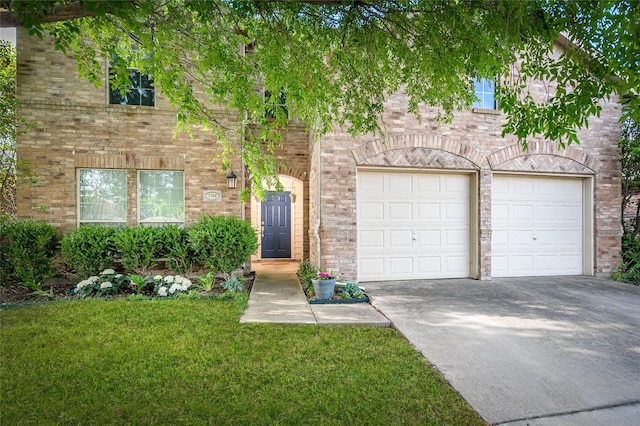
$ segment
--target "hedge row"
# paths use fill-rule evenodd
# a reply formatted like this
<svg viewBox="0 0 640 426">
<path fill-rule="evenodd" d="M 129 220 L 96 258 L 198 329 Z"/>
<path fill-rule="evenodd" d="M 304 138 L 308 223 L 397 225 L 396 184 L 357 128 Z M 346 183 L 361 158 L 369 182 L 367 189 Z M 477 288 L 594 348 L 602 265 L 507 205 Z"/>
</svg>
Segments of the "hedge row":
<svg viewBox="0 0 640 426">
<path fill-rule="evenodd" d="M 202 264 L 207 270 L 217 273 L 222 273 L 228 278 L 233 271 L 241 267 L 258 248 L 258 241 L 256 233 L 249 224 L 234 217 L 205 216 L 189 228 L 183 228 L 173 225 L 157 228 L 143 226 L 116 228 L 103 225 L 83 226 L 64 236 L 60 242 L 60 253 L 67 270 L 74 272 L 82 279 L 99 274 L 103 270 L 113 268 L 119 263 L 127 273 L 142 274 L 157 265 L 159 259 L 163 259 L 169 269 L 184 275 L 190 272 L 194 264 Z M 55 229 L 47 224 L 25 220 L 0 223 L 0 242 L 3 248 L 0 258 L 0 282 L 3 286 L 15 283 L 40 283 L 53 275 L 52 264 L 58 242 Z"/>
</svg>

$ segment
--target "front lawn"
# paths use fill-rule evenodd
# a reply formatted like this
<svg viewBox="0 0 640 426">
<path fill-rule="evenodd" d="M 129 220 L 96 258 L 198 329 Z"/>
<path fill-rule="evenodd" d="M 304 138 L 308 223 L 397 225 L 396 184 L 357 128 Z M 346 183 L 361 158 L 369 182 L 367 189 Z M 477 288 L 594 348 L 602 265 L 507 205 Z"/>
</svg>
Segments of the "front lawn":
<svg viewBox="0 0 640 426">
<path fill-rule="evenodd" d="M 249 425 L 296 424 L 421 424 L 479 425 L 484 423 L 462 398 L 458 396 L 396 330 L 389 329 L 354 327 L 293 326 L 264 324 L 238 324 L 241 303 L 213 300 L 87 300 L 48 304 L 0 311 L 0 424 L 78 424 L 89 425 L 122 424 L 166 425 L 187 424 L 245 424 Z"/>
</svg>

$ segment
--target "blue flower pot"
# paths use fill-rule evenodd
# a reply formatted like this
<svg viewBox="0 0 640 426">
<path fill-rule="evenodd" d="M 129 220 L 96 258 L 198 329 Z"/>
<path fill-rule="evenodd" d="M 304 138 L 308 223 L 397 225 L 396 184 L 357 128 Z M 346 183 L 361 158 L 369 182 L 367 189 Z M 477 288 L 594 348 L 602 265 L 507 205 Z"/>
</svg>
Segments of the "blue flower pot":
<svg viewBox="0 0 640 426">
<path fill-rule="evenodd" d="M 329 279 L 327 280 L 312 280 L 313 288 L 314 286 L 315 295 L 317 299 L 330 299 L 333 297 L 336 279 Z"/>
</svg>

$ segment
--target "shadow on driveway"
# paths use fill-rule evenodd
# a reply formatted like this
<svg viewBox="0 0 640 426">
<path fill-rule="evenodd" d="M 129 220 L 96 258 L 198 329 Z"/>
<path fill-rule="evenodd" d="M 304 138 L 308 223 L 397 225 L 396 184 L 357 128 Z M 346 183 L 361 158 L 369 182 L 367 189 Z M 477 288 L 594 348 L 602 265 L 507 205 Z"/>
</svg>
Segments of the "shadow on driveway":
<svg viewBox="0 0 640 426">
<path fill-rule="evenodd" d="M 640 287 L 592 277 L 550 277 L 504 278 L 482 281 L 468 279 L 377 282 L 363 284 L 374 303 L 412 343 L 450 382 L 487 422 L 494 424 L 594 424 L 638 425 L 640 420 Z"/>
</svg>

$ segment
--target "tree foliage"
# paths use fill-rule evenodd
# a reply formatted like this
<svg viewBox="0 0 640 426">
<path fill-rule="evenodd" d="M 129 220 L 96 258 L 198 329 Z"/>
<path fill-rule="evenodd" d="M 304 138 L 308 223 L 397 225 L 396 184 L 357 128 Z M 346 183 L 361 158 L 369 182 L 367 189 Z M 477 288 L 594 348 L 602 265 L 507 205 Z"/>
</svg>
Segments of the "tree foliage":
<svg viewBox="0 0 640 426">
<path fill-rule="evenodd" d="M 97 84 L 103 74 L 98 59 L 116 54 L 153 76 L 156 85 L 178 111 L 179 131 L 198 124 L 215 133 L 227 152 L 240 152 L 258 189 L 262 178 L 277 174 L 277 166 L 270 155 L 278 143 L 279 130 L 288 126 L 285 110 L 275 109 L 275 119 L 264 117 L 263 89 L 274 95 L 286 94 L 286 109 L 318 136 L 331 131 L 336 124 L 346 127 L 352 135 L 385 131 L 381 119 L 385 98 L 402 89 L 409 95 L 409 111 L 418 114 L 421 104 L 439 108 L 438 119 L 449 120 L 455 111 L 470 108 L 473 100 L 472 78 L 502 76 L 498 94 L 499 106 L 508 116 L 503 132 L 515 134 L 522 144 L 535 135 L 563 144 L 578 143 L 576 131 L 587 126 L 589 117 L 600 113 L 599 101 L 614 95 L 625 95 L 625 115 L 637 119 L 640 110 L 638 101 L 640 41 L 638 4 L 637 0 L 588 2 L 564 0 L 423 0 L 359 1 L 213 0 L 48 1 L 0 0 L 7 10 L 4 21 L 22 24 L 34 35 L 53 34 L 58 50 L 73 52 L 81 74 Z M 534 99 L 529 92 L 531 79 L 544 79 L 550 84 L 547 99 Z M 551 56 L 553 44 L 562 32 L 570 35 L 564 54 Z M 220 117 L 229 110 L 241 117 L 237 128 L 228 128 Z M 194 90 L 194 82 L 205 91 L 200 98 Z"/>
<path fill-rule="evenodd" d="M 640 285 L 640 126 L 631 120 L 626 120 L 623 124 L 622 138 L 619 143 L 621 168 L 622 197 L 621 201 L 623 234 L 622 239 L 622 261 L 615 275 L 618 280 Z"/>
<path fill-rule="evenodd" d="M 15 143 L 16 132 L 18 123 L 25 125 L 28 124 L 16 117 L 16 108 L 17 104 L 16 93 L 16 52 L 14 46 L 7 41 L 0 40 L 0 219 L 8 219 L 14 217 L 16 212 L 15 196 L 16 184 L 18 180 L 28 183 L 35 183 L 36 176 L 31 167 L 26 163 L 16 158 Z"/>
</svg>

